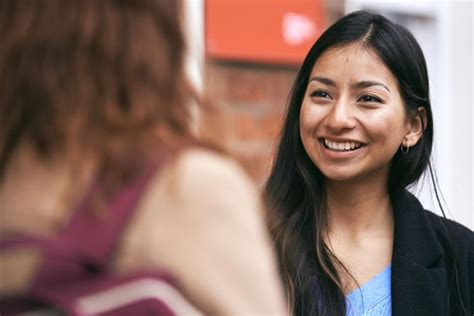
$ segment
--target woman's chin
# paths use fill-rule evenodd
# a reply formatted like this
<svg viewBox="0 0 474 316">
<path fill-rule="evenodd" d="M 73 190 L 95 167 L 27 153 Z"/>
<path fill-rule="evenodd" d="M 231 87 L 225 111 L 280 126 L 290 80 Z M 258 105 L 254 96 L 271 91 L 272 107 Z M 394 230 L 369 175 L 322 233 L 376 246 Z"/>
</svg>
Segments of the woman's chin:
<svg viewBox="0 0 474 316">
<path fill-rule="evenodd" d="M 344 181 L 350 181 L 355 179 L 358 178 L 358 173 L 353 170 L 345 170 L 345 168 L 329 168 L 327 169 L 320 169 L 323 174 L 327 180 L 331 181 L 335 181 L 339 182 Z"/>
</svg>

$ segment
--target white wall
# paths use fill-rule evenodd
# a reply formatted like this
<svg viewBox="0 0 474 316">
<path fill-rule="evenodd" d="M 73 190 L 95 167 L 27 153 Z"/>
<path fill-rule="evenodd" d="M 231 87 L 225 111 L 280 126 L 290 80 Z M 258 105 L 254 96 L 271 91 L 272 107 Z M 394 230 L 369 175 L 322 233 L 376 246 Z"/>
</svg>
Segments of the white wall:
<svg viewBox="0 0 474 316">
<path fill-rule="evenodd" d="M 428 0 L 424 1 L 402 0 L 393 1 L 347 0 L 346 5 L 346 12 L 362 9 L 368 9 L 382 14 L 390 19 L 407 27 L 418 40 L 425 54 L 428 66 L 435 130 L 435 138 L 433 158 L 438 175 L 439 182 L 447 207 L 447 216 L 469 227 L 474 230 L 474 191 L 473 182 L 474 134 L 472 126 L 474 115 L 472 108 L 474 102 L 473 65 L 473 23 L 474 3 L 469 0 Z M 430 183 L 426 180 L 422 187 L 415 189 L 426 208 L 429 208 L 439 213 Z"/>
<path fill-rule="evenodd" d="M 187 40 L 187 51 L 188 53 L 186 63 L 187 71 L 192 82 L 199 91 L 202 91 L 203 85 L 203 72 L 204 50 L 204 0 L 184 0 L 183 17 L 184 29 Z"/>
<path fill-rule="evenodd" d="M 204 61 L 204 0 L 183 0 L 183 29 L 185 33 L 187 49 L 186 60 L 186 72 L 191 83 L 198 93 L 203 93 Z M 193 120 L 193 132 L 197 134 L 199 129 L 199 107 L 195 104 L 191 104 L 191 112 Z"/>
</svg>

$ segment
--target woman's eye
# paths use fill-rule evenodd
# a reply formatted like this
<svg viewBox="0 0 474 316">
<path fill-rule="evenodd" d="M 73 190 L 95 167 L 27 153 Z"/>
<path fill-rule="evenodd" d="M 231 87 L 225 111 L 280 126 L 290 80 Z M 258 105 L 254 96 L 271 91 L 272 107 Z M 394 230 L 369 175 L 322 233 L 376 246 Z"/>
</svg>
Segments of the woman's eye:
<svg viewBox="0 0 474 316">
<path fill-rule="evenodd" d="M 364 95 L 360 97 L 358 101 L 363 102 L 374 102 L 383 103 L 382 99 L 381 99 L 378 97 L 370 95 Z"/>
<path fill-rule="evenodd" d="M 330 95 L 326 92 L 321 90 L 317 90 L 313 92 L 312 92 L 310 96 L 312 97 L 323 98 L 330 98 Z"/>
</svg>

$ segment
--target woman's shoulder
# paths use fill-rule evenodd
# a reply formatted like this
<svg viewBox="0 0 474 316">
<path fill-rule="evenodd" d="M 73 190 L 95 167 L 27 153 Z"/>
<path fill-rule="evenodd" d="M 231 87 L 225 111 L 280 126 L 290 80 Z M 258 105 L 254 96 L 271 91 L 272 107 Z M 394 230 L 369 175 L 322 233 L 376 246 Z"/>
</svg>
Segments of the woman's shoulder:
<svg viewBox="0 0 474 316">
<path fill-rule="evenodd" d="M 210 225 L 215 222 L 222 226 L 228 226 L 237 223 L 253 226 L 263 226 L 263 220 L 259 213 L 261 208 L 258 192 L 251 180 L 237 162 L 229 157 L 218 152 L 199 147 L 191 147 L 181 151 L 160 168 L 159 172 L 151 179 L 138 207 L 132 230 L 141 234 L 153 233 L 171 236 L 185 228 L 188 233 Z"/>
<path fill-rule="evenodd" d="M 431 228 L 438 239 L 445 240 L 453 237 L 456 245 L 464 246 L 473 250 L 474 250 L 474 233 L 471 229 L 456 221 L 437 214 L 432 211 L 425 208 L 416 196 L 406 190 L 399 199 L 401 205 L 403 205 L 410 212 L 414 212 L 417 214 L 422 214 L 421 218 L 425 218 Z M 425 220 L 421 220 L 422 223 L 426 223 Z M 413 216 L 419 217 L 419 215 L 415 215 Z"/>
<path fill-rule="evenodd" d="M 232 203 L 238 202 L 240 205 L 247 202 L 254 203 L 258 203 L 258 194 L 255 185 L 245 171 L 236 160 L 222 153 L 201 148 L 190 148 L 180 154 L 165 172 L 162 179 L 166 186 L 174 189 L 174 194 L 168 196 L 184 202 L 211 204 L 225 203 L 229 210 L 235 209 Z"/>
<path fill-rule="evenodd" d="M 472 311 L 474 310 L 474 294 L 473 290 L 474 282 L 474 232 L 465 226 L 453 220 L 442 217 L 429 211 L 425 210 L 428 219 L 438 240 L 446 253 L 446 261 L 452 261 L 455 257 L 457 275 L 459 281 L 458 285 L 462 294 L 464 302 L 468 308 Z M 453 274 L 452 265 L 448 264 L 445 268 Z"/>
<path fill-rule="evenodd" d="M 205 149 L 192 147 L 182 151 L 171 160 L 164 164 L 152 179 L 142 197 L 135 215 L 123 240 L 125 252 L 124 257 L 135 262 L 140 260 L 148 262 L 159 260 L 159 264 L 175 266 L 175 262 L 163 262 L 169 259 L 178 258 L 179 252 L 187 256 L 190 252 L 188 246 L 191 241 L 195 242 L 202 238 L 201 242 L 206 243 L 208 238 L 219 239 L 225 238 L 232 234 L 238 234 L 249 229 L 259 236 L 263 235 L 264 227 L 263 217 L 257 191 L 245 173 L 237 163 L 223 154 Z M 146 249 L 156 249 L 152 253 Z"/>
<path fill-rule="evenodd" d="M 463 258 L 469 266 L 474 267 L 474 232 L 470 229 L 462 224 L 453 220 L 438 215 L 428 210 L 423 210 L 434 232 L 441 244 L 448 246 L 453 246 L 458 257 Z"/>
<path fill-rule="evenodd" d="M 144 196 L 140 207 L 128 232 L 125 237 L 118 266 L 118 271 L 127 271 L 146 267 L 150 268 L 159 267 L 173 276 L 197 306 L 206 312 L 214 314 L 229 314 L 244 310 L 253 310 L 282 311 L 282 302 L 276 269 L 265 227 L 258 192 L 250 179 L 236 161 L 222 154 L 204 149 L 190 148 L 182 152 L 163 167 L 150 184 Z"/>
<path fill-rule="evenodd" d="M 206 149 L 206 148 L 193 147 L 186 150 L 176 157 L 176 161 L 173 167 L 177 172 L 186 177 L 191 177 L 192 180 L 200 182 L 203 181 L 210 181 L 218 179 L 222 181 L 236 181 L 241 184 L 248 185 L 252 183 L 245 172 L 237 161 L 229 156 L 219 152 Z"/>
<path fill-rule="evenodd" d="M 474 232 L 470 229 L 462 224 L 454 220 L 446 218 L 435 213 L 429 210 L 424 209 L 424 212 L 427 218 L 431 225 L 437 235 L 441 235 L 452 234 L 454 239 L 461 244 L 465 243 L 470 246 L 474 248 Z"/>
</svg>

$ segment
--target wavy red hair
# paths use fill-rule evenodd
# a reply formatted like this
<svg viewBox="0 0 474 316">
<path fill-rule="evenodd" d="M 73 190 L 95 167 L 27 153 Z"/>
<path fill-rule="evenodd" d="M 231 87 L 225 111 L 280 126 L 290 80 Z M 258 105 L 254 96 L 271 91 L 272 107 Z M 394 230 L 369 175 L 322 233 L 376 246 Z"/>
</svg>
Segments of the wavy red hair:
<svg viewBox="0 0 474 316">
<path fill-rule="evenodd" d="M 94 155 L 101 172 L 115 176 L 120 170 L 126 173 L 127 162 L 132 158 L 146 156 L 147 148 L 156 145 L 162 138 L 163 130 L 182 139 L 189 136 L 190 116 L 188 106 L 196 96 L 192 88 L 186 81 L 183 68 L 185 46 L 179 18 L 180 6 L 177 1 L 159 0 L 39 0 L 29 1 L 5 0 L 0 2 L 0 98 L 0 181 L 13 154 L 22 142 L 31 145 L 40 157 L 46 160 L 59 154 L 73 155 L 78 162 L 83 153 Z"/>
</svg>

